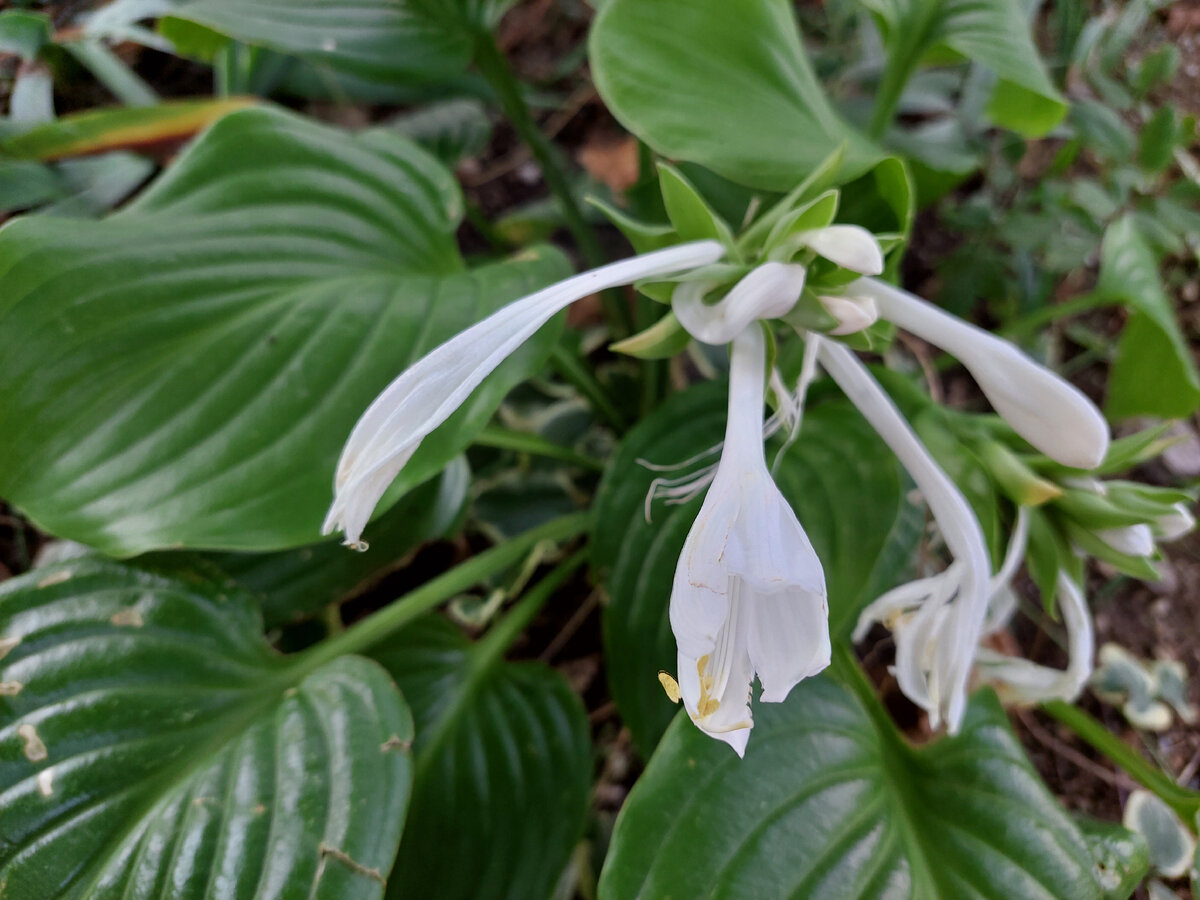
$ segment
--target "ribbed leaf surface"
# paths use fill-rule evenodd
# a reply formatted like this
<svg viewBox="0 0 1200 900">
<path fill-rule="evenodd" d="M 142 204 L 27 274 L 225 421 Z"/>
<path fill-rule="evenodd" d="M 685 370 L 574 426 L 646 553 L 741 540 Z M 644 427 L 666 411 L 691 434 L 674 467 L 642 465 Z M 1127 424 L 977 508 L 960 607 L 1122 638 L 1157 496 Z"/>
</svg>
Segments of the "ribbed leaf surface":
<svg viewBox="0 0 1200 900">
<path fill-rule="evenodd" d="M 466 271 L 452 239 L 462 203 L 452 178 L 440 164 L 400 136 L 374 133 L 355 138 L 272 109 L 237 111 L 216 124 L 138 201 L 100 223 L 21 218 L 0 229 L 0 385 L 0 495 L 20 506 L 45 530 L 122 556 L 168 546 L 271 550 L 315 541 L 331 495 L 334 464 L 351 427 L 373 397 L 408 363 L 501 305 L 566 273 L 558 251 L 536 248 L 516 260 Z M 403 474 L 401 489 L 422 483 L 463 450 L 512 387 L 538 365 L 557 334 L 552 325 L 501 366 L 444 426 L 429 437 Z"/>
<path fill-rule="evenodd" d="M 0 704 L 0 880 L 5 898 L 37 900 L 53 897 L 87 898 L 318 897 L 333 900 L 380 897 L 401 830 L 410 787 L 411 716 L 394 685 L 377 663 L 349 656 L 313 668 L 282 659 L 264 643 L 253 602 L 231 586 L 177 578 L 89 557 L 42 569 L 0 585 L 0 678 L 5 686 Z"/>
<path fill-rule="evenodd" d="M 413 711 L 417 726 L 415 782 L 409 820 L 389 886 L 389 898 L 425 897 L 438 900 L 542 900 L 549 897 L 582 830 L 588 803 L 592 767 L 588 723 L 582 705 L 560 674 L 537 662 L 508 663 L 487 654 L 487 641 L 473 644 L 443 618 L 432 616 L 411 625 L 375 654 L 414 703 Z"/>
<path fill-rule="evenodd" d="M 914 900 L 1101 900 L 1101 873 L 1083 835 L 1038 779 L 991 692 L 976 695 L 959 736 L 913 750 L 877 707 L 871 713 L 845 688 L 824 676 L 802 682 L 783 704 L 759 704 L 745 760 L 701 732 L 682 713 L 672 725 L 623 808 L 599 887 L 601 900 L 699 898 L 910 898 Z"/>
</svg>

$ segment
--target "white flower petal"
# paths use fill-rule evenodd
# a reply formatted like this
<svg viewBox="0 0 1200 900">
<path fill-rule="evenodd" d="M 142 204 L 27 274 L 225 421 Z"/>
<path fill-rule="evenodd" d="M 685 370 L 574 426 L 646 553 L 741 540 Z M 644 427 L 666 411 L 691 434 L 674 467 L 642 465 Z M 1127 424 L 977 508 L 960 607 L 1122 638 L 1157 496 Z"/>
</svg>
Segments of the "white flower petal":
<svg viewBox="0 0 1200 900">
<path fill-rule="evenodd" d="M 674 290 L 672 308 L 683 327 L 699 342 L 720 346 L 733 341 L 750 323 L 760 319 L 778 318 L 790 311 L 799 298 L 803 289 L 806 273 L 802 266 L 773 262 L 767 262 L 755 268 L 738 282 L 721 301 L 711 304 L 704 303 L 704 296 L 713 286 L 708 282 L 683 282 Z"/>
<path fill-rule="evenodd" d="M 1155 542 L 1153 532 L 1149 525 L 1140 524 L 1118 528 L 1098 530 L 1094 533 L 1108 546 L 1119 552 L 1130 556 L 1141 557 L 1153 556 L 1155 549 Z"/>
<path fill-rule="evenodd" d="M 832 225 L 824 228 L 801 233 L 797 238 L 820 255 L 841 267 L 865 275 L 878 275 L 884 271 L 884 259 L 880 246 L 873 234 L 860 226 L 850 225 Z"/>
<path fill-rule="evenodd" d="M 797 683 L 824 670 L 831 662 L 831 645 L 828 626 L 828 608 L 823 595 L 796 588 L 767 592 L 755 590 L 742 581 L 741 589 L 747 595 L 743 600 L 750 610 L 750 622 L 747 637 L 749 658 L 763 686 L 761 700 L 765 702 L 782 702 Z"/>
<path fill-rule="evenodd" d="M 818 299 L 827 313 L 839 322 L 838 326 L 830 331 L 830 335 L 841 336 L 859 332 L 873 325 L 879 318 L 877 306 L 872 298 L 857 299 L 850 296 L 819 295 Z"/>
<path fill-rule="evenodd" d="M 1013 345 L 959 319 L 909 293 L 874 279 L 860 279 L 855 288 L 875 298 L 882 317 L 954 355 L 971 373 L 997 412 L 1030 444 L 1063 465 L 1086 469 L 1094 468 L 1103 460 L 1109 445 L 1109 428 L 1102 414 L 1082 392 L 1051 371 L 1033 361 Z"/>
<path fill-rule="evenodd" d="M 407 369 L 382 392 L 359 419 L 344 448 L 335 476 L 335 498 L 324 523 L 324 533 L 343 529 L 349 542 L 357 541 L 378 500 L 424 438 L 459 407 L 484 378 L 562 308 L 597 291 L 711 263 L 724 254 L 724 248 L 716 241 L 701 241 L 670 248 L 608 265 L 567 279 L 510 304 L 439 346 Z"/>
<path fill-rule="evenodd" d="M 1187 504 L 1179 503 L 1173 507 L 1172 512 L 1160 518 L 1154 525 L 1155 534 L 1162 541 L 1173 541 L 1191 532 L 1195 527 L 1196 521 Z"/>
</svg>

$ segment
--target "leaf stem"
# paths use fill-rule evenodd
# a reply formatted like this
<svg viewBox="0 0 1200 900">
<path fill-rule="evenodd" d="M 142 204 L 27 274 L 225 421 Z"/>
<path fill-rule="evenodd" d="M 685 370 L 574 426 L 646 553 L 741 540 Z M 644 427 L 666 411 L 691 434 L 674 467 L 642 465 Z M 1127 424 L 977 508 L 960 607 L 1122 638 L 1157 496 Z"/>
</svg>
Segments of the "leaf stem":
<svg viewBox="0 0 1200 900">
<path fill-rule="evenodd" d="M 580 392 L 590 402 L 594 409 L 608 424 L 623 434 L 627 427 L 625 418 L 612 402 L 603 386 L 588 367 L 582 364 L 576 356 L 558 343 L 553 349 L 550 361 L 559 374 Z"/>
<path fill-rule="evenodd" d="M 591 471 L 603 472 L 606 464 L 601 460 L 577 452 L 570 448 L 546 439 L 540 435 L 506 429 L 490 425 L 475 437 L 474 444 L 498 449 L 509 450 L 563 461 Z"/>
<path fill-rule="evenodd" d="M 449 599 L 486 578 L 511 566 L 541 541 L 564 541 L 581 534 L 589 524 L 590 514 L 585 512 L 566 515 L 523 533 L 467 560 L 335 636 L 329 638 L 302 653 L 296 662 L 301 674 L 309 672 L 342 655 L 358 653 L 376 644 L 400 628 Z M 296 680 L 295 669 L 288 676 Z"/>
<path fill-rule="evenodd" d="M 586 220 L 557 157 L 557 150 L 538 127 L 522 94 L 521 87 L 506 58 L 498 47 L 490 30 L 482 28 L 476 32 L 474 60 L 481 73 L 494 91 L 506 116 L 537 162 L 547 186 L 559 203 L 567 225 L 588 267 L 602 266 L 606 259 L 595 233 Z M 610 290 L 601 295 L 613 334 L 621 338 L 631 333 L 633 325 L 631 312 L 618 293 Z"/>
<path fill-rule="evenodd" d="M 1057 700 L 1041 704 L 1041 709 L 1124 770 L 1135 780 L 1170 806 L 1192 830 L 1196 830 L 1196 818 L 1200 811 L 1200 793 L 1181 786 L 1106 729 L 1104 725 L 1079 707 Z"/>
</svg>

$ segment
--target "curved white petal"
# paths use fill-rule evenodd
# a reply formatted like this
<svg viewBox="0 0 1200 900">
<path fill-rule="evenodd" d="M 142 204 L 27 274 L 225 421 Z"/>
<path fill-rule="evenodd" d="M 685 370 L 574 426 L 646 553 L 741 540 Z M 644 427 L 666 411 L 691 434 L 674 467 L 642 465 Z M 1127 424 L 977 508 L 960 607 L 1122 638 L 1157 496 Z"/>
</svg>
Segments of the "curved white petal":
<svg viewBox="0 0 1200 900">
<path fill-rule="evenodd" d="M 800 233 L 796 239 L 815 251 L 821 256 L 848 270 L 864 275 L 878 275 L 884 271 L 884 259 L 880 246 L 872 233 L 860 226 L 840 224 Z"/>
<path fill-rule="evenodd" d="M 722 245 L 714 241 L 700 241 L 674 247 L 604 266 L 565 280 L 512 303 L 440 345 L 403 372 L 372 403 L 357 422 L 343 450 L 335 475 L 335 497 L 322 528 L 325 533 L 343 529 L 349 542 L 356 542 L 380 497 L 426 436 L 447 419 L 494 369 L 561 309 L 578 299 L 604 289 L 711 263 L 725 253 Z"/>
<path fill-rule="evenodd" d="M 767 592 L 757 590 L 742 582 L 742 590 L 747 592 L 746 602 L 751 612 L 746 643 L 750 661 L 763 686 L 761 700 L 765 702 L 782 702 L 797 683 L 824 670 L 831 663 L 831 644 L 828 626 L 828 609 L 824 595 L 797 588 Z"/>
<path fill-rule="evenodd" d="M 1172 512 L 1158 519 L 1154 526 L 1154 532 L 1160 541 L 1173 541 L 1191 532 L 1195 527 L 1196 521 L 1187 504 L 1181 502 L 1172 507 Z"/>
<path fill-rule="evenodd" d="M 1070 702 L 1076 699 L 1091 676 L 1095 649 L 1093 624 L 1083 593 L 1071 579 L 1060 572 L 1057 584 L 1059 605 L 1068 634 L 1069 663 L 1064 671 L 1036 664 L 1026 659 L 1007 656 L 981 647 L 976 660 L 985 678 L 996 683 L 1006 699 L 1027 703 L 1059 699 Z"/>
<path fill-rule="evenodd" d="M 859 332 L 873 325 L 879 318 L 878 308 L 873 299 L 869 298 L 857 299 L 850 296 L 819 295 L 818 299 L 825 311 L 838 321 L 838 326 L 830 331 L 831 335 L 840 336 Z"/>
<path fill-rule="evenodd" d="M 1109 428 L 1102 414 L 1082 392 L 1051 371 L 1033 361 L 1013 345 L 963 321 L 905 291 L 874 279 L 860 279 L 854 286 L 875 299 L 882 317 L 956 356 L 971 373 L 997 412 L 1030 444 L 1063 465 L 1085 469 L 1095 468 L 1103 460 L 1109 445 Z"/>
<path fill-rule="evenodd" d="M 676 288 L 672 300 L 672 308 L 681 324 L 696 340 L 713 345 L 724 345 L 734 340 L 751 323 L 759 319 L 779 318 L 789 312 L 801 296 L 807 271 L 801 266 L 776 262 L 768 262 L 758 266 L 744 277 L 718 303 L 706 304 L 702 298 L 713 285 L 705 282 L 683 282 Z"/>
<path fill-rule="evenodd" d="M 848 348 L 827 339 L 817 339 L 821 364 L 904 464 L 928 503 L 955 561 L 962 564 L 961 574 L 952 579 L 956 594 L 952 610 L 936 620 L 923 607 L 917 615 L 925 630 L 936 635 L 936 643 L 927 650 L 930 660 L 913 655 L 914 665 L 923 668 L 937 683 L 927 692 L 929 700 L 943 713 L 952 734 L 961 723 L 974 648 L 978 645 L 987 611 L 991 570 L 985 539 L 977 518 L 960 491 L 938 465 L 867 369 Z"/>
<path fill-rule="evenodd" d="M 1144 524 L 1123 527 L 1099 530 L 1094 533 L 1107 545 L 1117 551 L 1130 556 L 1143 557 L 1153 556 L 1155 549 L 1155 541 L 1151 526 Z"/>
</svg>

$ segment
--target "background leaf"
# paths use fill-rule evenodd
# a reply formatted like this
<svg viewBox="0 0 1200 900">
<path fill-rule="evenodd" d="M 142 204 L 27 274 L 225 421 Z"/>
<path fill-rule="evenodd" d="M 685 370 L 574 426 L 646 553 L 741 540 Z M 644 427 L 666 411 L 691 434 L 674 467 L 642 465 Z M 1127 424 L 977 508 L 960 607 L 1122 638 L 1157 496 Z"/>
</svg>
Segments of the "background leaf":
<svg viewBox="0 0 1200 900">
<path fill-rule="evenodd" d="M 677 717 L 622 809 L 600 883 L 600 898 L 739 897 L 909 897 L 918 900 L 1013 897 L 1049 900 L 1100 900 L 1097 864 L 1083 835 L 1038 779 L 992 693 L 976 694 L 959 735 L 914 750 L 901 738 L 874 699 L 869 710 L 850 691 L 825 675 L 799 683 L 783 704 L 757 704 L 754 729 L 744 761 L 694 727 L 683 713 Z"/>
<path fill-rule="evenodd" d="M 0 382 L 7 386 L 0 403 L 0 492 L 47 531 L 121 556 L 169 546 L 272 550 L 314 542 L 330 498 L 334 464 L 353 423 L 377 393 L 410 362 L 503 304 L 567 273 L 561 253 L 534 247 L 513 260 L 466 271 L 452 239 L 462 204 L 452 177 L 441 165 L 400 136 L 374 132 L 355 138 L 275 110 L 253 109 L 232 114 L 215 125 L 134 203 L 100 223 L 21 218 L 0 229 Z M 560 318 L 507 360 L 442 427 L 425 440 L 395 487 L 392 497 L 428 479 L 465 448 L 511 388 L 541 363 L 561 328 Z"/>
<path fill-rule="evenodd" d="M 401 564 L 402 559 L 422 543 L 446 536 L 460 523 L 467 503 L 471 472 L 461 457 L 445 469 L 441 474 L 406 494 L 389 510 L 369 524 L 364 533 L 370 552 L 353 552 L 336 539 L 306 547 L 272 553 L 208 553 L 204 557 L 259 599 L 266 628 L 307 616 L 354 593 Z"/>
<path fill-rule="evenodd" d="M 788 0 L 726 0 L 699 4 L 690 0 L 610 0 L 598 13 L 589 38 L 589 54 L 596 86 L 613 114 L 630 131 L 665 156 L 696 162 L 734 181 L 767 190 L 789 190 L 841 145 L 847 141 L 846 176 L 862 174 L 880 153 L 838 116 L 822 91 L 803 48 L 795 17 Z"/>
<path fill-rule="evenodd" d="M 142 897 L 179 889 L 173 896 L 293 896 L 346 900 L 379 897 L 401 830 L 412 777 L 406 748 L 412 737 L 411 715 L 392 682 L 375 662 L 347 656 L 314 668 L 276 655 L 262 639 L 255 606 L 241 591 L 189 577 L 186 581 L 90 557 L 44 568 L 0 585 L 0 676 L 7 688 L 0 702 L 0 883 L 13 899 Z"/>
<path fill-rule="evenodd" d="M 561 675 L 539 662 L 504 663 L 502 647 L 486 639 L 473 644 L 445 619 L 436 615 L 415 622 L 374 653 L 413 700 L 417 730 L 415 782 L 409 824 L 390 882 L 388 897 L 428 897 L 440 900 L 536 899 L 549 897 L 582 830 L 589 802 L 592 764 L 589 727 L 583 706 Z"/>
<path fill-rule="evenodd" d="M 1176 322 L 1173 304 L 1162 288 L 1157 261 L 1132 219 L 1126 215 L 1110 225 L 1105 234 L 1101 249 L 1101 268 L 1097 290 L 1099 294 L 1127 305 L 1131 313 L 1117 347 L 1117 355 L 1110 372 L 1105 410 L 1110 418 L 1118 420 L 1140 415 L 1185 417 L 1200 407 L 1200 378 L 1189 348 Z"/>
<path fill-rule="evenodd" d="M 659 670 L 675 671 L 675 646 L 667 614 L 672 579 L 679 554 L 702 500 L 702 494 L 684 505 L 653 504 L 651 523 L 645 521 L 644 499 L 656 474 L 640 465 L 638 459 L 663 466 L 683 462 L 723 439 L 726 410 L 726 384 L 708 381 L 675 395 L 630 432 L 611 461 L 597 494 L 593 558 L 609 594 L 603 621 L 608 676 L 613 697 L 641 752 L 647 757 L 675 712 L 655 677 Z M 801 434 L 776 474 L 777 484 L 796 510 L 824 566 L 829 598 L 831 631 L 838 636 L 849 633 L 862 606 L 890 586 L 907 562 L 923 518 L 905 499 L 906 483 L 896 460 L 852 406 L 839 400 L 816 405 L 807 410 Z M 716 462 L 715 454 L 703 462 Z"/>
</svg>

